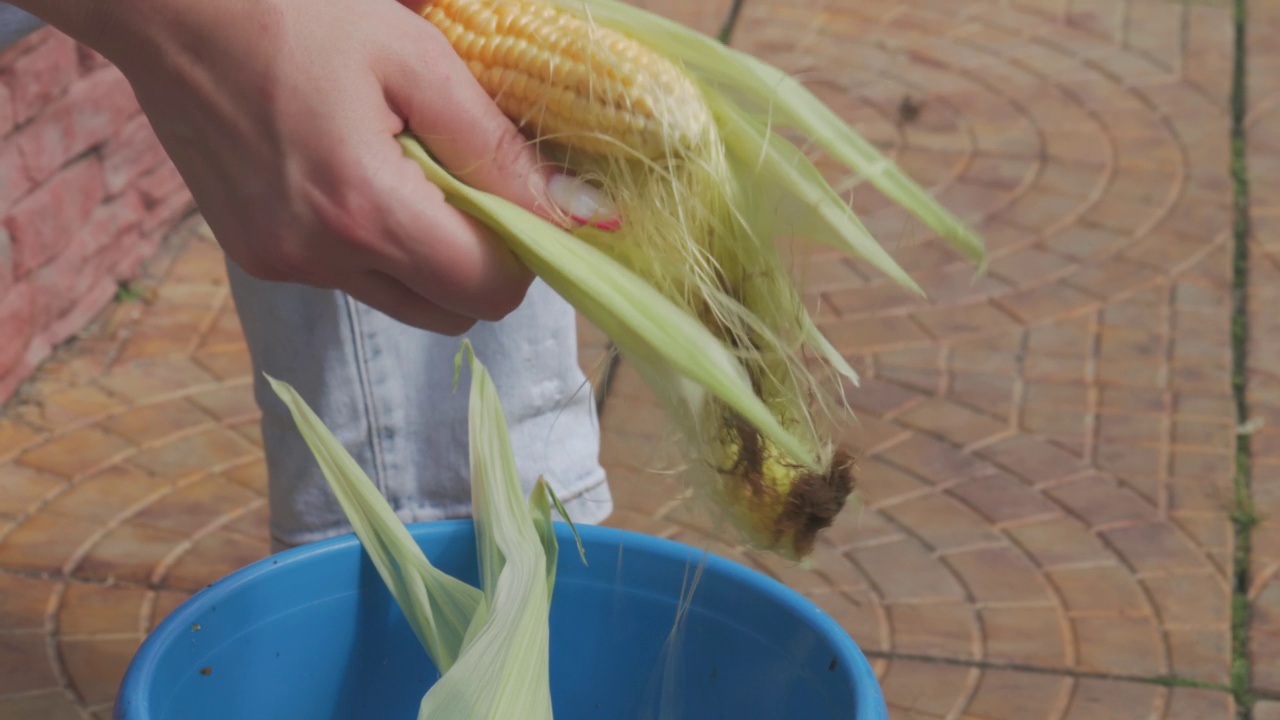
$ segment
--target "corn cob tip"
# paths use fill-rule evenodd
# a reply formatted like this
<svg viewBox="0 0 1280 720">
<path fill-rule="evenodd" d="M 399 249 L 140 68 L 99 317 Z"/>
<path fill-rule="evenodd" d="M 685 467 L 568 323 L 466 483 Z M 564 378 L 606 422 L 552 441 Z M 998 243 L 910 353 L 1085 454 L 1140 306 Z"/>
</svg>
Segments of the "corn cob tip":
<svg viewBox="0 0 1280 720">
<path fill-rule="evenodd" d="M 784 500 L 784 508 L 774 524 L 775 533 L 781 538 L 790 538 L 790 547 L 785 549 L 796 558 L 804 558 L 812 552 L 819 533 L 829 527 L 844 508 L 855 487 L 854 462 L 852 455 L 840 449 L 824 473 L 804 472 L 793 483 Z"/>
<path fill-rule="evenodd" d="M 779 450 L 743 420 L 730 423 L 731 438 L 722 447 L 723 458 L 729 461 L 718 469 L 719 480 L 717 494 L 735 524 L 754 545 L 796 560 L 806 558 L 813 550 L 819 534 L 831 525 L 846 505 L 855 488 L 854 457 L 848 450 L 837 449 L 822 469 L 817 470 L 787 461 Z"/>
</svg>

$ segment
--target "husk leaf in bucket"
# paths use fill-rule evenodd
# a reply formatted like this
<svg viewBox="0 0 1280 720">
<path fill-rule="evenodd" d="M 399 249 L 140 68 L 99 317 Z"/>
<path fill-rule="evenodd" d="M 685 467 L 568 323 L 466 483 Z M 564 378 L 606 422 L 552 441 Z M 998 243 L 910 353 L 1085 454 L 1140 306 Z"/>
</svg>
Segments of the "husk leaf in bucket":
<svg viewBox="0 0 1280 720">
<path fill-rule="evenodd" d="M 513 718 L 552 720 L 549 671 L 549 612 L 559 550 L 550 513 L 553 504 L 567 517 L 545 481 L 539 480 L 527 502 L 520 484 L 504 414 L 491 378 L 465 341 L 457 359 L 459 373 L 464 360 L 470 358 L 469 432 L 472 500 L 481 583 L 479 589 L 454 578 L 434 567 L 372 481 L 290 384 L 268 377 L 275 392 L 285 403 L 366 552 L 441 675 L 424 696 L 419 709 L 419 720 L 506 720 Z"/>
</svg>

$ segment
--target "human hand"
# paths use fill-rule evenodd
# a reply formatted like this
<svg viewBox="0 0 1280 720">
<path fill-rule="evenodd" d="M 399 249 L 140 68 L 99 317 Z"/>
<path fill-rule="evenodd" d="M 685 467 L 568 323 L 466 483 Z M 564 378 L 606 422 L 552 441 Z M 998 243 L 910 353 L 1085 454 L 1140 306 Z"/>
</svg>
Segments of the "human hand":
<svg viewBox="0 0 1280 720">
<path fill-rule="evenodd" d="M 478 320 L 498 320 L 520 305 L 533 276 L 487 228 L 450 205 L 414 162 L 404 157 L 395 135 L 407 129 L 419 136 L 439 161 L 468 184 L 503 197 L 549 219 L 557 216 L 546 199 L 552 172 L 478 84 L 434 26 L 393 0 L 105 0 L 107 4 L 83 38 L 124 71 L 160 140 L 189 187 L 213 233 L 233 261 L 257 278 L 339 289 L 407 324 L 447 334 L 461 334 Z"/>
</svg>

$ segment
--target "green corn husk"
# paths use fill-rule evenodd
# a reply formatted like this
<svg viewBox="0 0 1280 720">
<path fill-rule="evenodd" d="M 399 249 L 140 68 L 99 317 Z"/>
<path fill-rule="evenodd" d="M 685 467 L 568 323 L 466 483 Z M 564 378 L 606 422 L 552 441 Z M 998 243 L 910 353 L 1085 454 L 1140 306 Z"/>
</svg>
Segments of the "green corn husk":
<svg viewBox="0 0 1280 720">
<path fill-rule="evenodd" d="M 792 130 L 901 205 L 967 257 L 980 261 L 984 254 L 978 237 L 800 84 L 780 70 L 667 19 L 616 0 L 545 0 L 549 5 L 575 17 L 581 37 L 556 38 L 557 47 L 573 42 L 574 55 L 615 74 L 633 67 L 612 54 L 623 38 L 640 43 L 686 77 L 705 109 L 667 108 L 674 128 L 677 116 L 707 118 L 706 128 L 682 131 L 663 157 L 641 156 L 622 146 L 615 152 L 592 150 L 563 134 L 545 138 L 526 126 L 545 155 L 600 188 L 622 212 L 623 224 L 616 233 L 587 228 L 566 231 L 504 200 L 467 186 L 443 169 L 415 137 L 401 136 L 403 149 L 444 192 L 449 201 L 498 233 L 521 260 L 609 336 L 656 394 L 686 442 L 687 475 L 710 496 L 751 544 L 796 559 L 811 552 L 818 532 L 830 525 L 853 492 L 853 453 L 832 439 L 850 416 L 843 383 L 858 381 L 855 371 L 818 329 L 778 248 L 782 237 L 815 241 L 862 260 L 911 292 L 924 293 L 873 237 L 810 159 L 779 132 Z M 591 147 L 608 146 L 607 139 L 588 132 Z M 485 0 L 490 8 L 507 0 Z"/>
<path fill-rule="evenodd" d="M 508 720 L 512 718 L 552 720 L 549 669 L 549 613 L 559 551 L 551 516 L 552 504 L 568 519 L 546 482 L 540 479 L 527 503 L 521 488 L 502 408 L 490 376 L 465 341 L 458 357 L 458 373 L 465 356 L 470 358 L 471 384 L 469 418 L 472 499 L 481 582 L 479 590 L 434 568 L 371 480 L 293 388 L 275 378 L 268 378 L 277 395 L 285 402 L 362 545 L 417 636 L 442 675 L 422 698 L 419 720 Z"/>
</svg>

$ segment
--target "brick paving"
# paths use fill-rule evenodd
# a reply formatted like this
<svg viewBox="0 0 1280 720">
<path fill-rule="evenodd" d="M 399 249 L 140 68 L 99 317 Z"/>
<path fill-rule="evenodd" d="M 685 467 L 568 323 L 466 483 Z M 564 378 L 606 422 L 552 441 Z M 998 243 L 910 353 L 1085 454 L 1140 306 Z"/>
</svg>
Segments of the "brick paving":
<svg viewBox="0 0 1280 720">
<path fill-rule="evenodd" d="M 928 302 L 905 296 L 858 263 L 816 253 L 804 268 L 821 325 L 864 376 L 852 398 L 860 423 L 848 438 L 860 452 L 861 506 L 842 515 L 804 570 L 740 549 L 718 534 L 674 482 L 644 472 L 659 455 L 664 420 L 631 368 L 619 366 L 604 404 L 604 454 L 619 507 L 609 523 L 700 544 L 778 577 L 824 606 L 872 657 L 895 719 L 1228 718 L 1234 713 L 1229 682 L 1235 410 L 1230 386 L 1231 186 L 1228 170 L 1231 30 L 1228 3 L 1100 0 L 866 0 L 856 3 L 748 0 L 735 44 L 794 72 L 953 208 L 979 224 L 992 254 L 984 277 L 870 192 L 852 189 L 854 206 L 929 294 Z M 265 479 L 245 351 L 217 249 L 196 222 L 153 264 L 143 301 L 120 304 L 45 367 L 0 420 L 0 716 L 18 718 L 107 717 L 115 684 L 140 638 L 191 591 L 267 553 Z M 1254 307 L 1273 305 L 1280 208 L 1264 190 L 1279 174 L 1279 53 L 1255 55 L 1250 147 L 1255 203 Z M 1254 437 L 1256 499 L 1265 516 L 1276 511 L 1280 496 L 1267 474 L 1280 460 L 1275 324 L 1259 310 L 1250 360 L 1251 410 L 1268 421 Z M 1276 525 L 1264 519 L 1254 552 L 1254 680 L 1258 690 L 1280 698 L 1280 556 Z M 648 4 L 713 33 L 729 3 L 703 3 L 692 11 L 673 1 Z M 583 366 L 597 371 L 606 353 L 604 338 L 583 326 Z M 1259 37 L 1280 29 L 1274 12 L 1254 27 Z M 1258 719 L 1280 716 L 1269 700 L 1256 707 Z"/>
<path fill-rule="evenodd" d="M 1273 191 L 1280 179 L 1280 48 L 1263 39 L 1280 32 L 1280 7 L 1256 0 L 1249 4 L 1250 51 L 1248 71 L 1250 102 L 1247 130 L 1251 154 L 1248 160 L 1252 203 L 1251 221 L 1254 233 L 1251 248 L 1254 260 L 1250 264 L 1253 337 L 1249 359 L 1250 411 L 1266 423 L 1253 437 L 1254 479 L 1253 495 L 1258 513 L 1264 520 L 1253 539 L 1250 595 L 1254 614 L 1251 641 L 1254 689 L 1280 700 L 1280 523 L 1265 521 L 1280 516 L 1280 484 L 1270 478 L 1280 466 L 1280 319 L 1265 309 L 1274 307 L 1280 296 L 1280 200 Z M 1259 709 L 1257 720 L 1280 718 L 1280 703 L 1273 703 L 1268 710 Z"/>
</svg>

